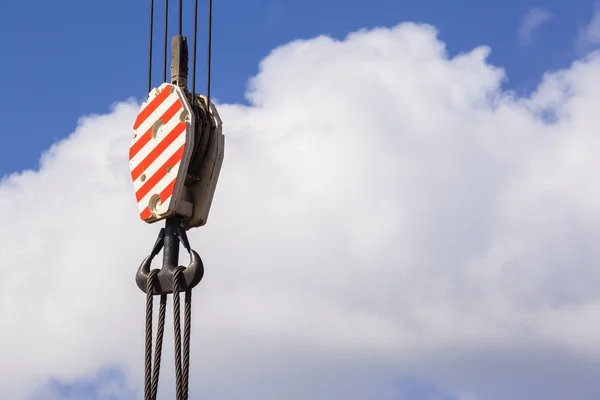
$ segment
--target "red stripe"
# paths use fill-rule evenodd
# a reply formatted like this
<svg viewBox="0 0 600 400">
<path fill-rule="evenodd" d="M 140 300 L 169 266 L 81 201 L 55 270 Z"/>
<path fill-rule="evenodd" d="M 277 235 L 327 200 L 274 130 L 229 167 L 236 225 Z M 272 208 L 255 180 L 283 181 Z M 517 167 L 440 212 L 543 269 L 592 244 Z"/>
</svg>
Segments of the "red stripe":
<svg viewBox="0 0 600 400">
<path fill-rule="evenodd" d="M 168 85 L 163 88 L 163 89 L 138 115 L 135 122 L 133 129 L 137 129 L 169 96 L 171 94 L 172 86 Z"/>
<path fill-rule="evenodd" d="M 176 180 L 177 179 L 173 179 L 173 180 L 160 194 L 160 198 L 162 203 L 164 203 L 172 196 Z M 146 207 L 139 216 L 144 220 L 148 219 L 152 216 L 152 212 L 150 211 L 148 207 Z"/>
<path fill-rule="evenodd" d="M 155 185 L 159 183 L 162 178 L 167 175 L 166 168 L 168 166 L 173 166 L 181 160 L 185 146 L 186 145 L 182 145 L 158 170 L 154 175 L 147 180 L 144 184 L 136 193 L 136 198 L 138 202 L 146 196 Z"/>
<path fill-rule="evenodd" d="M 130 147 L 129 160 L 130 160 L 150 141 L 152 133 L 152 126 L 136 142 Z M 177 112 L 182 108 L 182 104 L 179 99 L 158 119 L 166 125 Z"/>
<path fill-rule="evenodd" d="M 181 133 L 185 132 L 186 126 L 186 122 L 181 122 L 177 125 L 176 125 L 172 131 L 168 133 L 166 137 L 161 141 L 157 145 L 138 165 L 131 173 L 133 181 L 137 180 L 148 167 L 166 150 L 169 145 L 173 143 L 176 138 L 178 138 Z"/>
<path fill-rule="evenodd" d="M 176 179 L 173 179 L 173 180 L 160 194 L 161 201 L 164 203 L 168 198 L 170 198 L 173 193 L 174 188 L 176 181 Z"/>
<path fill-rule="evenodd" d="M 144 220 L 145 220 L 149 219 L 152 215 L 151 211 L 146 207 L 142 213 L 140 215 L 141 219 Z"/>
</svg>

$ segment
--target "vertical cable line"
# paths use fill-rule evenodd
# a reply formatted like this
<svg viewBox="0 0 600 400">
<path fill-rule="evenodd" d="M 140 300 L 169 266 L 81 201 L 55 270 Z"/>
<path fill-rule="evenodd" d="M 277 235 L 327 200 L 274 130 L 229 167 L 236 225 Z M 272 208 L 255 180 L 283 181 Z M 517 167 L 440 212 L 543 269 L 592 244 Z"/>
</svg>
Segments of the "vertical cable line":
<svg viewBox="0 0 600 400">
<path fill-rule="evenodd" d="M 165 7 L 164 30 L 164 46 L 163 50 L 164 52 L 163 63 L 163 82 L 167 82 L 167 51 L 168 29 L 168 18 L 169 0 L 165 0 Z"/>
<path fill-rule="evenodd" d="M 150 23 L 149 44 L 148 77 L 148 92 L 150 92 L 152 88 L 152 71 L 153 51 L 153 47 L 154 13 L 154 0 L 150 0 Z"/>
<path fill-rule="evenodd" d="M 193 96 L 195 96 L 196 80 L 196 71 L 197 65 L 196 61 L 197 55 L 197 25 L 198 17 L 197 19 L 198 13 L 198 0 L 195 0 L 194 9 L 194 29 L 193 52 L 193 65 L 192 92 Z"/>
<path fill-rule="evenodd" d="M 212 26 L 212 0 L 208 0 L 208 45 L 207 68 L 207 105 L 210 114 L 210 109 L 211 105 L 210 100 L 211 78 L 211 58 Z"/>
<path fill-rule="evenodd" d="M 182 0 L 179 0 L 179 14 L 178 29 L 178 33 L 181 37 L 182 35 L 182 25 L 183 11 Z"/>
<path fill-rule="evenodd" d="M 210 67 L 211 61 L 212 39 L 212 0 L 208 0 L 208 65 L 206 73 L 206 102 L 208 105 L 208 109 L 210 113 Z"/>
</svg>

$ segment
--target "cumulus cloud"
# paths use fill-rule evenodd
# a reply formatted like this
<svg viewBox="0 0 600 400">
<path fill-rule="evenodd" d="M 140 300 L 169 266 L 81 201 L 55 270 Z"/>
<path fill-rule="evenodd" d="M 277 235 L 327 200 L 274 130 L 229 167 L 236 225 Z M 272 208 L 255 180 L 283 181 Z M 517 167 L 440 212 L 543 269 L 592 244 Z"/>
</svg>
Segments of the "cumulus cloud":
<svg viewBox="0 0 600 400">
<path fill-rule="evenodd" d="M 539 8 L 531 8 L 528 12 L 523 19 L 518 33 L 518 37 L 520 45 L 528 46 L 533 44 L 533 35 L 536 30 L 544 23 L 549 21 L 553 18 L 553 14 L 546 10 Z"/>
<path fill-rule="evenodd" d="M 190 240 L 203 256 L 208 272 L 195 293 L 191 393 L 202 399 L 397 399 L 396 381 L 405 376 L 417 377 L 460 399 L 517 400 L 533 398 L 595 400 L 596 372 L 600 364 L 600 318 L 599 271 L 600 208 L 599 113 L 600 55 L 592 54 L 562 71 L 547 74 L 531 97 L 518 97 L 501 89 L 504 71 L 486 61 L 490 50 L 483 46 L 450 58 L 432 26 L 405 23 L 392 28 L 357 32 L 340 41 L 325 37 L 293 42 L 274 50 L 262 63 L 248 90 L 250 105 L 220 104 L 226 137 L 226 157 L 208 226 L 190 232 Z M 134 101 L 118 103 L 109 114 L 84 117 L 75 132 L 45 153 L 39 171 L 22 171 L 5 178 L 0 185 L 0 269 L 0 324 L 5 327 L 0 345 L 0 398 L 27 398 L 50 377 L 63 382 L 91 375 L 110 364 L 124 371 L 123 387 L 142 388 L 144 297 L 133 281 L 135 270 L 154 242 L 159 225 L 147 226 L 138 219 L 127 164 L 127 150 L 138 105 Z M 172 335 L 166 337 L 161 388 L 166 399 L 173 394 Z"/>
</svg>

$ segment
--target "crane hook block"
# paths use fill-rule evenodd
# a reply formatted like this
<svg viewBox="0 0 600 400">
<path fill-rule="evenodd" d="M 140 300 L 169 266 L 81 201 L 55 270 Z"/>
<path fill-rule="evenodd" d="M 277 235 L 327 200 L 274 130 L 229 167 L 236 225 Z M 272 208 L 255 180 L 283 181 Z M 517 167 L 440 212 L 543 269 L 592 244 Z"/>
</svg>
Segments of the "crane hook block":
<svg viewBox="0 0 600 400">
<path fill-rule="evenodd" d="M 191 218 L 193 214 L 193 204 L 186 200 L 185 182 L 189 164 L 193 154 L 196 124 L 195 115 L 183 88 L 169 83 L 164 83 L 151 91 L 146 102 L 142 105 L 133 127 L 135 132 L 129 148 L 129 164 L 136 198 L 141 219 L 149 224 L 176 215 Z"/>
</svg>

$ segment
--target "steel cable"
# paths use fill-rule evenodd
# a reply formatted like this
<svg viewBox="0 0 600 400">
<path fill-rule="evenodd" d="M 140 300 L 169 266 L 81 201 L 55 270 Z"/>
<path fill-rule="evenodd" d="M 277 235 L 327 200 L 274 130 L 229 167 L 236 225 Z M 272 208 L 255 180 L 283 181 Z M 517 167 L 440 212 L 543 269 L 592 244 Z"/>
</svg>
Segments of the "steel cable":
<svg viewBox="0 0 600 400">
<path fill-rule="evenodd" d="M 153 303 L 153 293 L 154 281 L 159 270 L 153 270 L 149 273 L 148 278 L 146 292 L 146 324 L 145 347 L 145 400 L 151 400 L 152 396 L 151 392 L 152 386 L 152 325 Z"/>
<path fill-rule="evenodd" d="M 156 345 L 155 350 L 155 354 L 154 369 L 152 379 L 152 400 L 156 400 L 157 396 L 159 377 L 160 373 L 161 357 L 164 333 L 167 299 L 167 294 L 161 295 L 159 311 Z"/>
<path fill-rule="evenodd" d="M 154 0 L 150 0 L 150 23 L 149 46 L 149 52 L 148 59 L 149 57 L 148 66 L 148 92 L 150 92 L 152 88 L 152 73 L 153 51 L 153 41 L 154 19 Z"/>
<path fill-rule="evenodd" d="M 188 289 L 185 294 L 184 319 L 184 327 L 183 350 L 183 363 L 182 370 L 183 378 L 182 376 L 183 386 L 183 400 L 188 400 L 189 378 L 190 352 L 191 324 L 191 309 L 192 291 Z"/>
<path fill-rule="evenodd" d="M 207 66 L 207 107 L 208 113 L 210 113 L 211 105 L 210 101 L 211 79 L 211 64 L 212 42 L 212 0 L 208 0 L 208 43 Z"/>
<path fill-rule="evenodd" d="M 157 268 L 149 273 L 147 286 L 146 317 L 146 332 L 145 355 L 145 400 L 156 400 L 159 380 L 163 338 L 164 336 L 164 331 L 166 311 L 167 295 L 161 295 L 155 348 L 154 355 L 154 368 L 152 365 L 152 331 L 153 309 L 153 289 L 155 280 L 159 271 Z"/>
<path fill-rule="evenodd" d="M 180 282 L 184 268 L 182 267 L 177 267 L 174 272 L 173 297 L 173 308 L 174 316 L 173 314 L 174 332 L 174 354 L 175 362 L 176 384 L 176 399 L 179 400 L 183 399 L 182 395 L 183 391 L 182 366 L 181 361 L 181 336 L 180 313 Z"/>
<path fill-rule="evenodd" d="M 189 376 L 190 354 L 191 322 L 191 290 L 185 291 L 184 322 L 183 347 L 182 346 L 180 315 L 180 286 L 182 274 L 185 269 L 184 267 L 177 267 L 174 272 L 173 302 L 174 320 L 174 341 L 175 347 L 174 351 L 176 380 L 176 400 L 187 400 L 189 391 Z"/>
<path fill-rule="evenodd" d="M 182 25 L 183 11 L 182 0 L 179 0 L 179 12 L 178 29 L 178 33 L 181 37 L 182 35 Z"/>
<path fill-rule="evenodd" d="M 163 52 L 164 50 L 163 59 L 163 82 L 167 82 L 167 46 L 168 34 L 168 30 L 169 0 L 165 0 L 165 5 L 164 32 L 164 45 Z"/>
<path fill-rule="evenodd" d="M 198 12 L 198 0 L 195 0 L 194 9 L 194 27 L 193 50 L 193 64 L 192 71 L 193 69 L 192 92 L 193 97 L 195 100 L 196 78 L 196 71 L 197 65 L 196 61 L 197 55 L 197 26 L 198 16 L 197 18 Z"/>
</svg>

